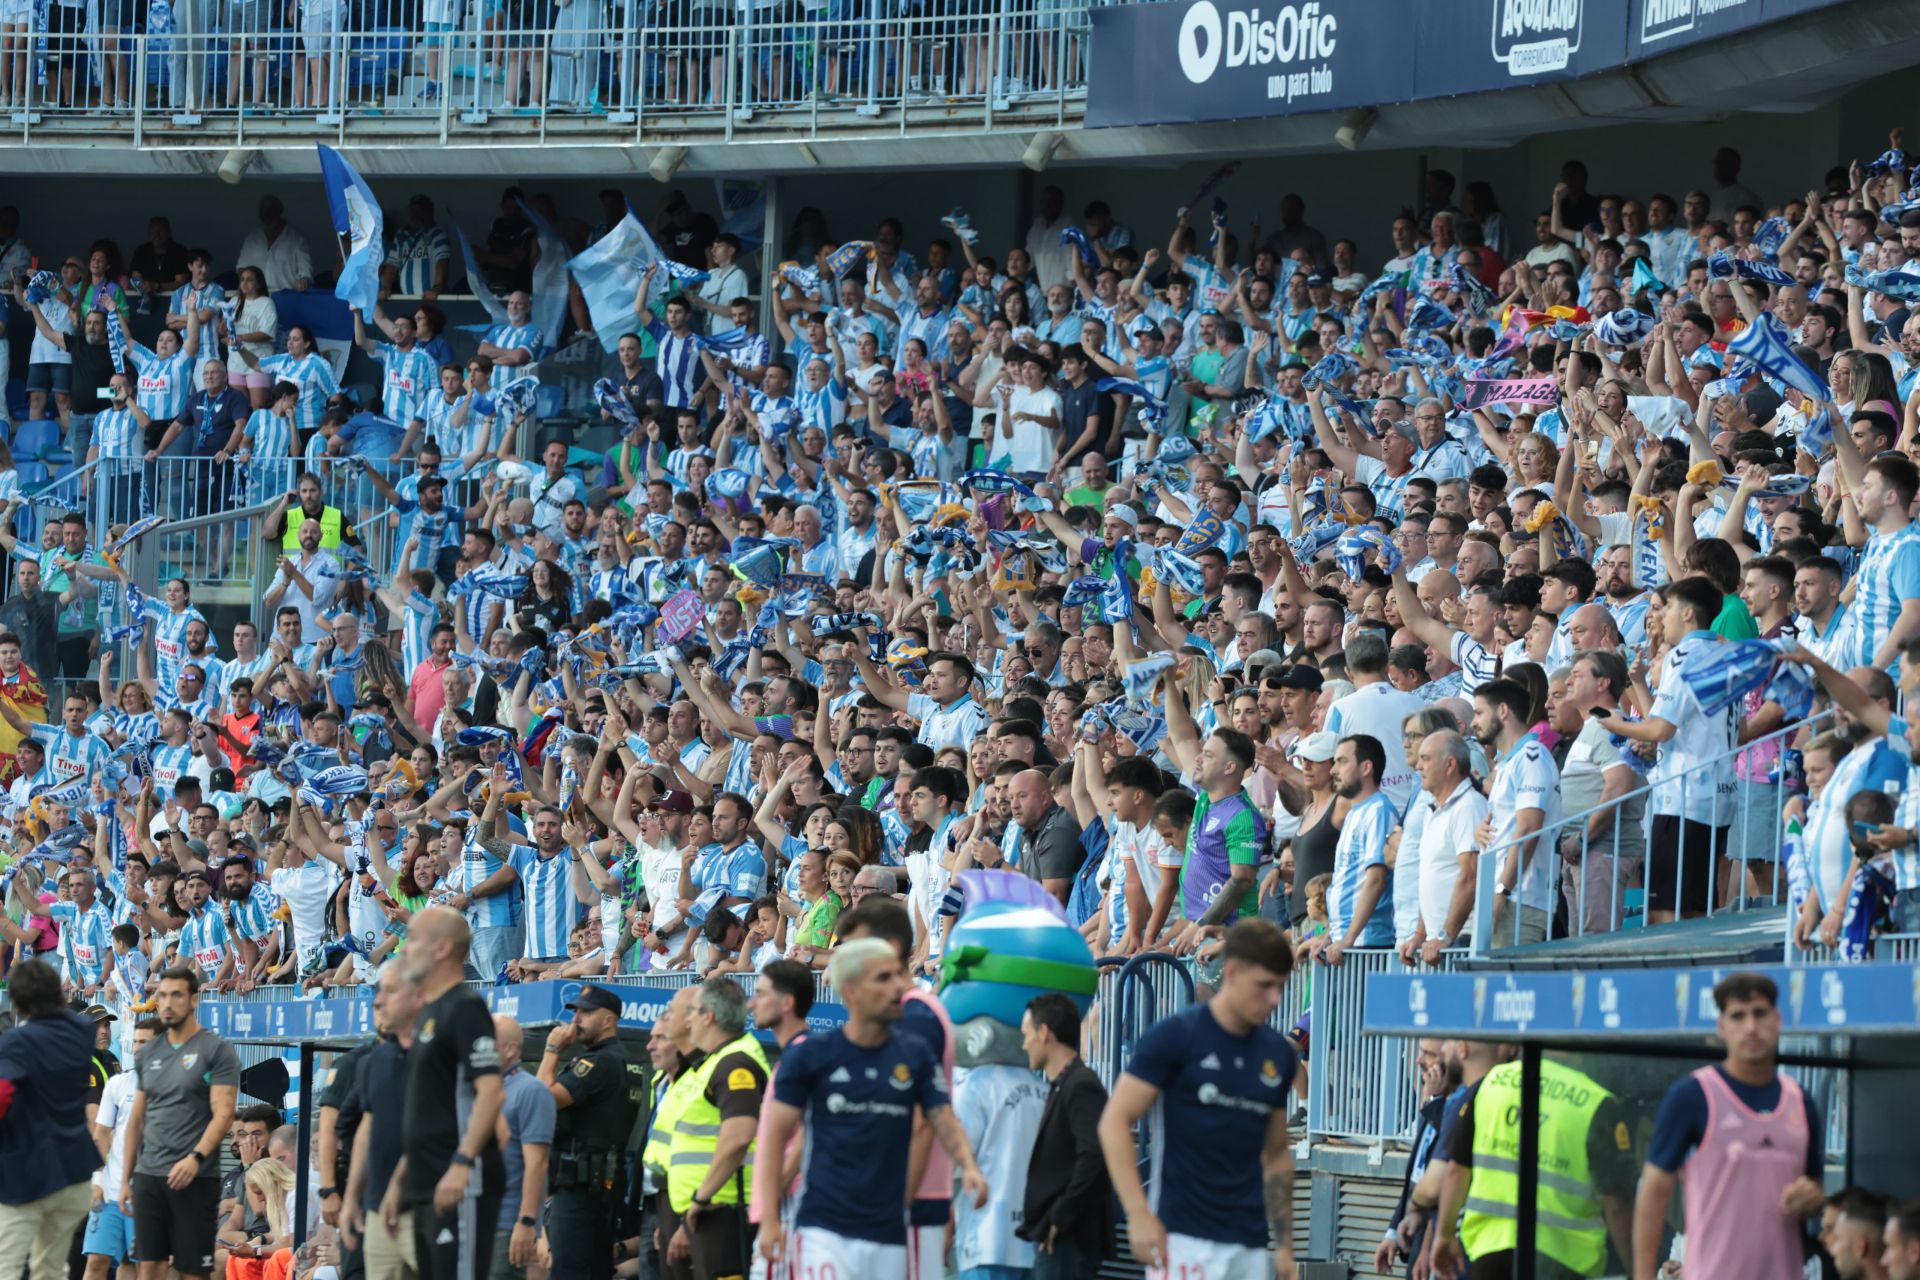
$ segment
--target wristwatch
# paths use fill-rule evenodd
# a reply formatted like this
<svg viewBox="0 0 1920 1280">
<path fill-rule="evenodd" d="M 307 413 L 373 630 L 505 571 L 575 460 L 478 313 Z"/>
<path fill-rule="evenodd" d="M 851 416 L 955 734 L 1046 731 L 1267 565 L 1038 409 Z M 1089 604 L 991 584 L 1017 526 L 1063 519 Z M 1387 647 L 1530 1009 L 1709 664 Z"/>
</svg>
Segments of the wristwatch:
<svg viewBox="0 0 1920 1280">
<path fill-rule="evenodd" d="M 519 1226 L 533 1227 L 537 1225 L 537 1219 L 531 1216 L 525 1215 L 520 1215 L 518 1219 Z"/>
<path fill-rule="evenodd" d="M 318 1194 L 321 1200 L 338 1194 L 338 1188 L 331 1186 L 323 1186 L 318 1189 Z"/>
<path fill-rule="evenodd" d="M 451 1164 L 461 1167 L 471 1168 L 475 1162 L 472 1157 L 461 1151 L 456 1151 L 451 1158 Z"/>
<path fill-rule="evenodd" d="M 696 1193 L 691 1199 L 691 1204 L 698 1207 L 703 1208 L 711 1207 L 713 1200 L 709 1197 L 704 1199 Z"/>
</svg>

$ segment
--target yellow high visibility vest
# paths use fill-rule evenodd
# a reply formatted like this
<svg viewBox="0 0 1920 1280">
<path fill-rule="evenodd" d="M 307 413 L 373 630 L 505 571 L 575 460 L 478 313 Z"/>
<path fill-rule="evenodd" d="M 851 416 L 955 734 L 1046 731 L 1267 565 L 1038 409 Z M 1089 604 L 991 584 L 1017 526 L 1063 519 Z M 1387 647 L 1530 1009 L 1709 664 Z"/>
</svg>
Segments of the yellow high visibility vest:
<svg viewBox="0 0 1920 1280">
<path fill-rule="evenodd" d="M 1589 1133 L 1597 1110 L 1613 1096 L 1586 1075 L 1555 1060 L 1541 1059 L 1536 1249 L 1583 1276 L 1599 1276 L 1606 1262 L 1607 1238 L 1600 1197 L 1592 1182 L 1588 1153 Z M 1496 1067 L 1485 1077 L 1473 1099 L 1474 1137 L 1472 1171 L 1459 1238 L 1470 1259 L 1518 1248 L 1519 1151 L 1522 1064 L 1513 1061 Z"/>
<path fill-rule="evenodd" d="M 771 1074 L 768 1062 L 760 1043 L 751 1033 L 744 1034 L 712 1053 L 687 1076 L 693 1081 L 684 1101 L 674 1114 L 667 1164 L 669 1203 L 676 1213 L 684 1213 L 709 1172 L 720 1135 L 722 1121 L 719 1109 L 707 1096 L 708 1085 L 721 1060 L 737 1053 L 749 1056 L 766 1076 Z M 750 1146 L 738 1176 L 730 1179 L 713 1195 L 714 1204 L 736 1204 L 750 1194 L 753 1150 Z M 731 1088 L 746 1087 L 741 1082 L 729 1080 Z"/>
<path fill-rule="evenodd" d="M 694 1077 L 699 1074 L 699 1068 L 695 1067 L 684 1071 L 671 1082 L 660 1097 L 650 1124 L 648 1138 L 643 1151 L 643 1163 L 662 1170 L 667 1169 L 674 1123 L 693 1087 Z"/>
<path fill-rule="evenodd" d="M 343 541 L 343 514 L 340 509 L 330 506 L 324 506 L 319 518 L 322 528 L 321 549 L 329 550 L 339 547 Z M 298 531 L 307 518 L 302 508 L 295 505 L 286 512 L 282 546 L 284 551 L 297 554 L 299 550 Z"/>
</svg>

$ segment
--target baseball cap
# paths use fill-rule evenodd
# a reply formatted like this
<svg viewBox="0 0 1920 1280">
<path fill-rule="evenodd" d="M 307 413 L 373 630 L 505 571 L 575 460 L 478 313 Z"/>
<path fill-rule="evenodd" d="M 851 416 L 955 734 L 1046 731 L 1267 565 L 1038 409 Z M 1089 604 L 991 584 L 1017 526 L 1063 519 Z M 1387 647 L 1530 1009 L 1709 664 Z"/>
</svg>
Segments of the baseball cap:
<svg viewBox="0 0 1920 1280">
<path fill-rule="evenodd" d="M 1324 286 L 1329 283 L 1329 279 L 1323 272 L 1315 271 L 1306 276 L 1306 284 L 1310 286 Z"/>
<path fill-rule="evenodd" d="M 1321 731 L 1300 738 L 1289 748 L 1289 755 L 1297 759 L 1309 762 L 1327 762 L 1333 758 L 1338 742 L 1337 736 L 1331 732 Z"/>
<path fill-rule="evenodd" d="M 1317 668 L 1297 664 L 1283 668 L 1277 673 L 1272 674 L 1271 678 L 1277 679 L 1280 688 L 1318 692 L 1324 687 L 1324 676 Z"/>
<path fill-rule="evenodd" d="M 588 984 L 581 987 L 575 998 L 567 1003 L 565 1007 L 572 1010 L 583 1011 L 603 1010 L 619 1013 L 621 1008 L 621 1000 L 606 988 Z"/>
<path fill-rule="evenodd" d="M 1132 506 L 1122 503 L 1117 503 L 1107 509 L 1106 515 L 1120 520 L 1131 527 L 1137 528 L 1140 518 L 1138 513 Z"/>
<path fill-rule="evenodd" d="M 82 1013 L 96 1024 L 117 1021 L 117 1015 L 103 1005 L 97 1003 L 86 1006 Z"/>
<path fill-rule="evenodd" d="M 646 808 L 669 813 L 688 814 L 694 810 L 690 795 L 682 791 L 668 791 Z"/>
</svg>

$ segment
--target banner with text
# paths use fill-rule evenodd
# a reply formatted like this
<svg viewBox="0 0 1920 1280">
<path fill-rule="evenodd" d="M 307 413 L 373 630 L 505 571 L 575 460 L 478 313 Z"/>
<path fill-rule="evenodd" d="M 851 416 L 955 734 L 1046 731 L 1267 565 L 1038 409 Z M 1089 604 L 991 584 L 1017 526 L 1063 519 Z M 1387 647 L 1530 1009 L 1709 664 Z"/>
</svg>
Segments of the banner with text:
<svg viewBox="0 0 1920 1280">
<path fill-rule="evenodd" d="M 1533 408 L 1552 408 L 1559 401 L 1559 385 L 1556 379 L 1549 377 L 1528 379 L 1484 379 L 1468 378 L 1461 408 L 1469 410 L 1497 403 L 1517 404 Z"/>
<path fill-rule="evenodd" d="M 1363 6 L 1356 0 L 1317 0 L 1268 8 L 1241 0 L 1173 0 L 1169 3 L 1109 5 L 1092 10 L 1087 128 L 1187 123 L 1296 115 L 1477 93 L 1587 76 L 1838 3 L 1846 0 L 1464 0 L 1451 4 L 1413 4 L 1405 0 Z"/>
</svg>

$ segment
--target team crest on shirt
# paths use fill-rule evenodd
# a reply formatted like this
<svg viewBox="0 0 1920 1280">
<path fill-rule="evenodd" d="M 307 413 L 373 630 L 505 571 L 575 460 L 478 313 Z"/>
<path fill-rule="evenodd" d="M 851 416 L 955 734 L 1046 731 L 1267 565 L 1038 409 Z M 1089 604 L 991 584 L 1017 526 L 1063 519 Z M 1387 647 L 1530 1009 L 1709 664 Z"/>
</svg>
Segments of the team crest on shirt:
<svg viewBox="0 0 1920 1280">
<path fill-rule="evenodd" d="M 198 1056 L 197 1052 L 182 1055 L 181 1060 L 181 1064 L 184 1069 L 190 1069 L 196 1060 Z"/>
<path fill-rule="evenodd" d="M 892 1070 L 889 1082 L 895 1089 L 902 1090 L 910 1088 L 912 1083 L 911 1071 L 906 1063 L 896 1063 Z"/>
<path fill-rule="evenodd" d="M 1281 1082 L 1277 1066 L 1272 1060 L 1264 1060 L 1260 1068 L 1259 1077 L 1262 1084 L 1269 1087 L 1276 1086 Z"/>
<path fill-rule="evenodd" d="M 416 1039 L 421 1043 L 426 1043 L 432 1040 L 435 1033 L 436 1026 L 434 1018 L 430 1018 L 416 1031 Z"/>
</svg>

